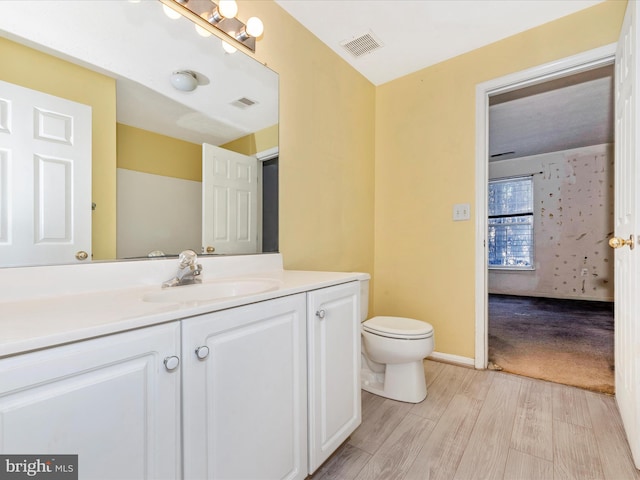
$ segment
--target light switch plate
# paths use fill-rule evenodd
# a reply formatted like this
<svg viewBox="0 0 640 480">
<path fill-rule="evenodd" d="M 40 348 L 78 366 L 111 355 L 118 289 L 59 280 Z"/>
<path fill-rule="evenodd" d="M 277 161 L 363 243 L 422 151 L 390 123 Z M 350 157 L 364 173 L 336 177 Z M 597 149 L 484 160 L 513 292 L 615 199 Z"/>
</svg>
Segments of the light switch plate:
<svg viewBox="0 0 640 480">
<path fill-rule="evenodd" d="M 464 221 L 470 219 L 470 204 L 455 204 L 453 208 L 453 221 Z"/>
</svg>

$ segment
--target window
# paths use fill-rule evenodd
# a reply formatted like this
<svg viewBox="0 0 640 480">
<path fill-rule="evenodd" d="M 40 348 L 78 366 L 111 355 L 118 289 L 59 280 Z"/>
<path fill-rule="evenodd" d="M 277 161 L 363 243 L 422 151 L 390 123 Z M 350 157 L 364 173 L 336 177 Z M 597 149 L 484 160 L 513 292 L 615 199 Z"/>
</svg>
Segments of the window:
<svg viewBox="0 0 640 480">
<path fill-rule="evenodd" d="M 533 177 L 523 177 L 495 180 L 489 181 L 488 206 L 488 268 L 505 269 L 533 269 Z"/>
</svg>

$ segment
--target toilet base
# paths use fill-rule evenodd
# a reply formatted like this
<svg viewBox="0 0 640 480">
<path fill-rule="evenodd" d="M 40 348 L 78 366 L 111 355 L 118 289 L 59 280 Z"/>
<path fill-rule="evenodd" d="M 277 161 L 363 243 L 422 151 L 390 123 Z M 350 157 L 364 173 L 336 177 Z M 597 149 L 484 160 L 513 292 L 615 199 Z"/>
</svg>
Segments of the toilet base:
<svg viewBox="0 0 640 480">
<path fill-rule="evenodd" d="M 366 368 L 361 369 L 361 388 L 366 391 L 390 399 L 411 403 L 418 403 L 424 400 L 427 395 L 426 381 L 424 375 L 424 369 L 422 360 L 419 361 L 401 364 L 387 364 L 384 373 L 376 373 Z"/>
</svg>

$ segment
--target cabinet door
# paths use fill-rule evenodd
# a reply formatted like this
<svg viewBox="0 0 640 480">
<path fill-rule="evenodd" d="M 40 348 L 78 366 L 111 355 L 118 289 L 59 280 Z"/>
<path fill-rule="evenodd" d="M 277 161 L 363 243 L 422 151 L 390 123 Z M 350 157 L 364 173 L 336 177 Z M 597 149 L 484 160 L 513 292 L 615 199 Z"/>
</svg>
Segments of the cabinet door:
<svg viewBox="0 0 640 480">
<path fill-rule="evenodd" d="M 309 473 L 313 473 L 347 438 L 361 422 L 360 361 L 359 282 L 353 282 L 315 291 L 308 293 L 308 326 L 309 424 Z"/>
<path fill-rule="evenodd" d="M 179 322 L 166 324 L 34 352 L 0 360 L 0 451 L 4 454 L 77 454 L 79 479 L 155 479 L 180 477 L 180 370 L 168 371 L 164 364 L 164 358 L 179 355 Z"/>
<path fill-rule="evenodd" d="M 300 294 L 183 320 L 184 479 L 303 479 L 306 475 L 306 341 L 305 294 Z"/>
</svg>

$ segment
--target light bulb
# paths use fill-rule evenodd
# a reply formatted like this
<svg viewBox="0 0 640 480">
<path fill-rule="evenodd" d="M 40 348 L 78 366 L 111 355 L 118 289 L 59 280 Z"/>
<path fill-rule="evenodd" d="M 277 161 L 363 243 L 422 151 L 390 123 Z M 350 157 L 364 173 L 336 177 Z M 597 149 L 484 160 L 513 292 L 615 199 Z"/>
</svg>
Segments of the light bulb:
<svg viewBox="0 0 640 480">
<path fill-rule="evenodd" d="M 171 19 L 177 19 L 181 17 L 181 14 L 166 5 L 163 4 L 163 8 L 165 15 Z"/>
<path fill-rule="evenodd" d="M 237 4 L 235 0 L 220 0 L 218 4 L 218 10 L 220 15 L 226 18 L 234 18 L 238 12 L 238 8 Z"/>
<path fill-rule="evenodd" d="M 238 49 L 227 42 L 223 40 L 222 42 L 222 46 L 224 51 L 229 54 L 232 54 L 236 52 L 237 50 Z M 235 35 L 234 31 L 229 33 L 233 35 L 231 36 L 235 36 Z"/>
<path fill-rule="evenodd" d="M 258 37 L 262 35 L 264 28 L 262 21 L 257 17 L 252 17 L 248 19 L 245 30 L 247 34 L 253 37 Z"/>
</svg>

